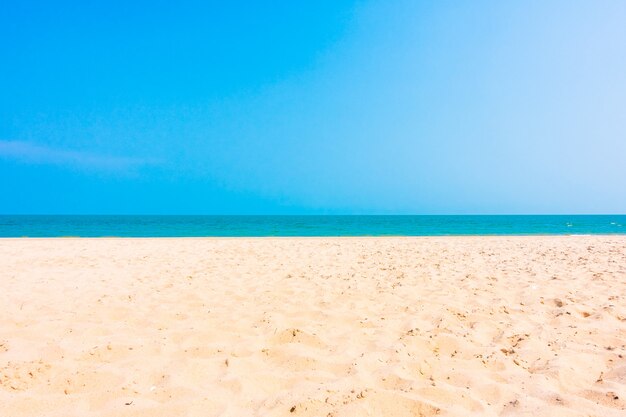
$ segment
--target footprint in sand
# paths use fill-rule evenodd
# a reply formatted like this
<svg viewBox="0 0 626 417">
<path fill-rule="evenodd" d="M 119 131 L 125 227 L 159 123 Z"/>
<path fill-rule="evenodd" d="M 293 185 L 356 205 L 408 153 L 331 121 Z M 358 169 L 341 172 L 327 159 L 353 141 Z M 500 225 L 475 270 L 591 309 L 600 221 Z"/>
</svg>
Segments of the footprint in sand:
<svg viewBox="0 0 626 417">
<path fill-rule="evenodd" d="M 327 346 L 318 336 L 304 332 L 304 331 L 294 328 L 290 328 L 276 333 L 271 339 L 271 343 L 276 346 L 292 343 L 297 343 L 316 348 L 321 349 L 325 348 Z"/>
</svg>

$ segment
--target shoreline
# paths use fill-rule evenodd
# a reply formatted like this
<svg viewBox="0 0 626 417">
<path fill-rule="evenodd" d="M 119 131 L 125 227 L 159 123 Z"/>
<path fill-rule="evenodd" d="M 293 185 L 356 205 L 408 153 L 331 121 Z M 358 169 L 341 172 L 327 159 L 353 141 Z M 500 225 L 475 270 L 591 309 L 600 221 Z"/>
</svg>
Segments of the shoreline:
<svg viewBox="0 0 626 417">
<path fill-rule="evenodd" d="M 0 237 L 0 240 L 49 240 L 60 239 L 64 240 L 79 239 L 109 240 L 120 239 L 135 239 L 139 240 L 154 239 L 160 240 L 173 239 L 192 239 L 196 240 L 211 239 L 387 239 L 422 238 L 499 238 L 514 237 L 525 238 L 538 237 L 542 238 L 547 237 L 603 237 L 607 238 L 614 237 L 626 237 L 626 232 L 624 233 L 602 234 L 469 234 L 465 235 L 461 234 L 439 235 L 337 235 L 327 236 L 323 235 L 317 236 L 303 236 L 299 235 L 289 236 L 60 236 L 32 237 L 28 236 L 16 237 Z"/>
</svg>

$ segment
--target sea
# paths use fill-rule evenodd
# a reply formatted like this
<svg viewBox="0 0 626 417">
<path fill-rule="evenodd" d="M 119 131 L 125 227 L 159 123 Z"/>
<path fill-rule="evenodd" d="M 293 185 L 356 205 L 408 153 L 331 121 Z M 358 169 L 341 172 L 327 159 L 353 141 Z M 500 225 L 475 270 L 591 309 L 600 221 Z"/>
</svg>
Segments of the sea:
<svg viewBox="0 0 626 417">
<path fill-rule="evenodd" d="M 67 215 L 0 215 L 0 237 L 6 238 L 23 237 L 245 237 L 286 236 L 437 236 L 460 235 L 607 235 L 626 234 L 626 215 L 286 215 Z"/>
</svg>

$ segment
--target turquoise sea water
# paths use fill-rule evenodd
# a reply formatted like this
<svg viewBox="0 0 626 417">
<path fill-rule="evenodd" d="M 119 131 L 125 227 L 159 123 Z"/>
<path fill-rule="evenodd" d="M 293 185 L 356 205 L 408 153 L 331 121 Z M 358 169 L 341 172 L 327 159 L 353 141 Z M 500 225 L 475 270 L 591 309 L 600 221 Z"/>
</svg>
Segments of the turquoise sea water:
<svg viewBox="0 0 626 417">
<path fill-rule="evenodd" d="M 115 236 L 124 237 L 191 237 L 214 236 L 417 236 L 463 235 L 536 235 L 603 234 L 626 234 L 626 215 L 535 215 L 513 216 L 507 215 L 415 216 L 178 216 L 15 216 L 0 215 L 0 237 L 57 237 L 70 236 L 93 237 Z"/>
</svg>

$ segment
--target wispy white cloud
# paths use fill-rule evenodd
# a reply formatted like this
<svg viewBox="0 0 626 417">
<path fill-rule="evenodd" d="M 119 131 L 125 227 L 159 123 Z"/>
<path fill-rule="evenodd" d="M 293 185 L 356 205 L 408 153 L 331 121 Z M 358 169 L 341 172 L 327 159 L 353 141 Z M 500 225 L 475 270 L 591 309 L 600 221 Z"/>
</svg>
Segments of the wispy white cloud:
<svg viewBox="0 0 626 417">
<path fill-rule="evenodd" d="M 14 141 L 0 140 L 0 158 L 7 158 L 30 164 L 44 164 L 64 166 L 89 170 L 119 172 L 127 171 L 138 168 L 142 166 L 157 164 L 158 161 L 154 159 L 106 155 L 83 151 L 56 148 L 25 141 Z"/>
</svg>

